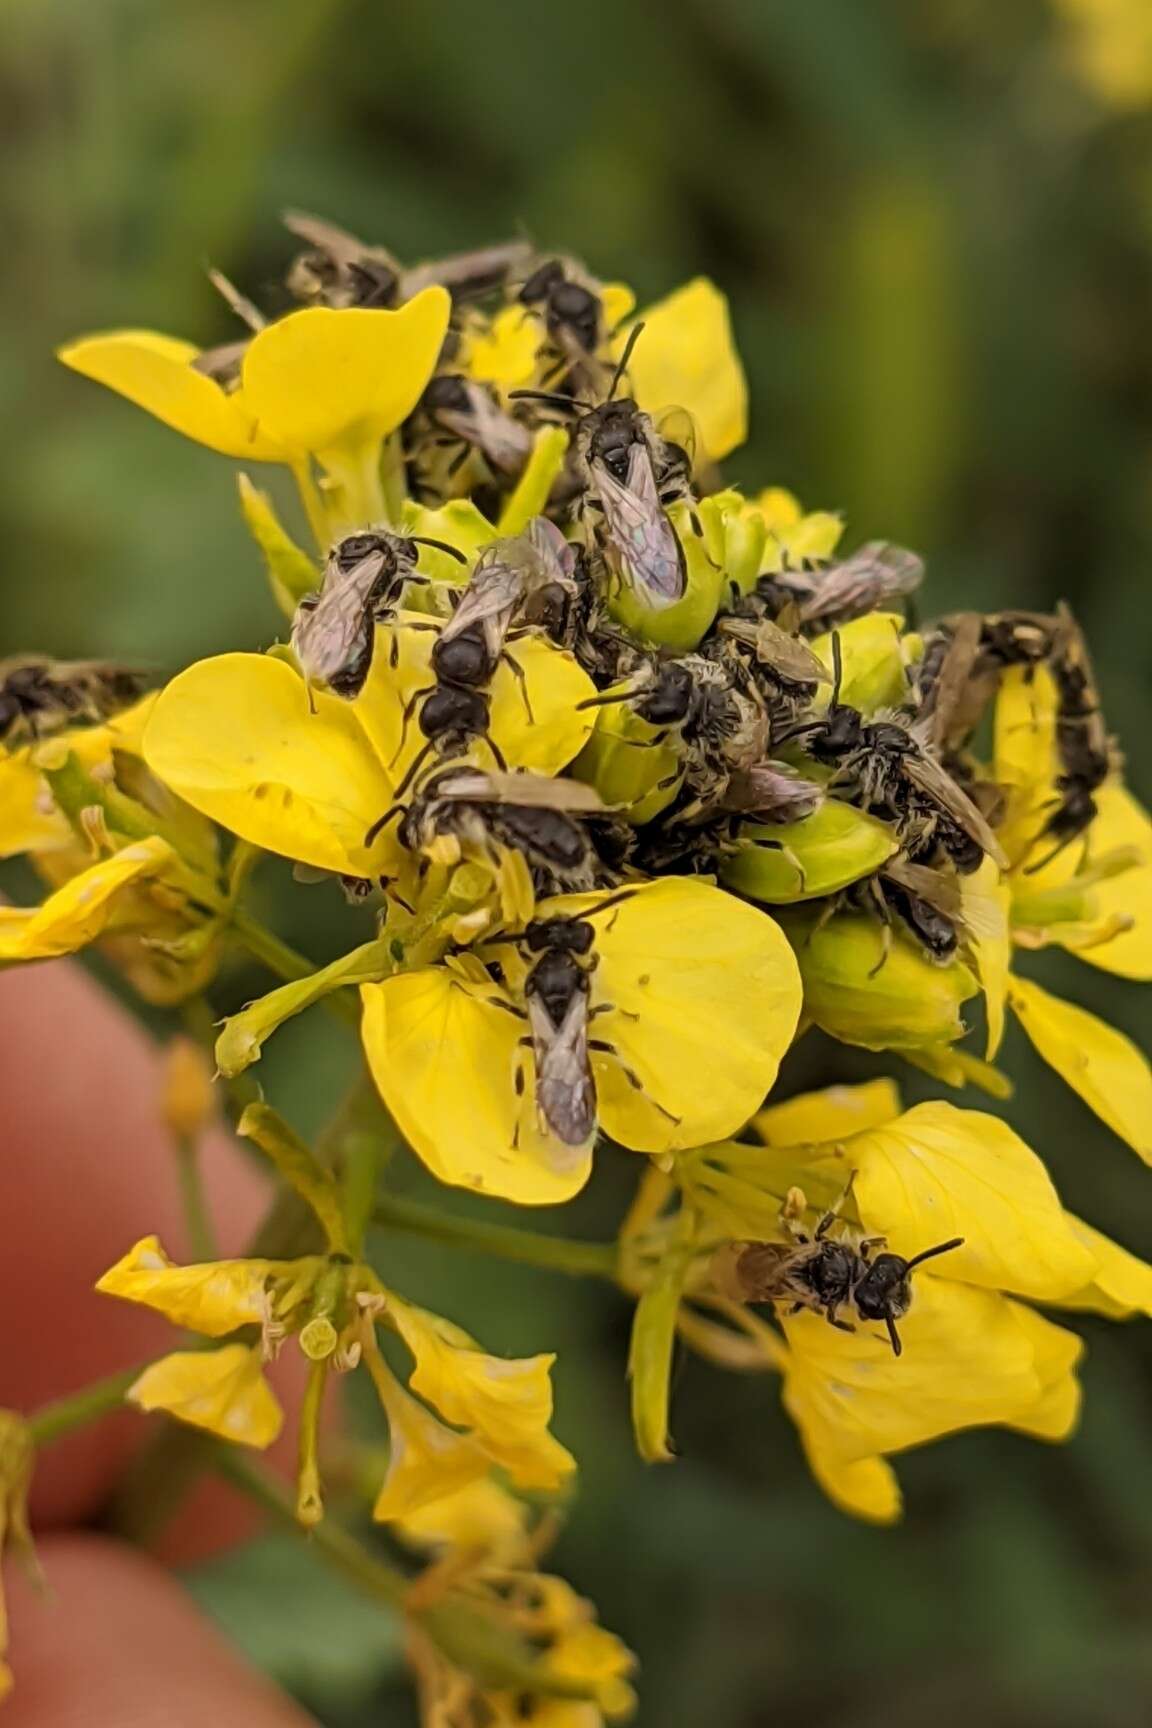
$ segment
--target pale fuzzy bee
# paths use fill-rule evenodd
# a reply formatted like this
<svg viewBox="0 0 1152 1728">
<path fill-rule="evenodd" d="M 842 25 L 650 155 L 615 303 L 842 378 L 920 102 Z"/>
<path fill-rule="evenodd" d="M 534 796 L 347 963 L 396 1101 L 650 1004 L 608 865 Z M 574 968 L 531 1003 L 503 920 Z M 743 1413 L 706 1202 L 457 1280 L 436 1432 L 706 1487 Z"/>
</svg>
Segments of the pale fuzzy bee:
<svg viewBox="0 0 1152 1728">
<path fill-rule="evenodd" d="M 385 248 L 368 245 L 344 229 L 307 213 L 288 211 L 283 218 L 286 227 L 310 248 L 293 262 L 288 277 L 289 292 L 306 303 L 339 308 L 390 309 L 407 302 L 425 287 L 438 283 L 448 289 L 455 301 L 475 299 L 500 288 L 531 256 L 526 242 L 514 242 L 445 257 L 406 269 Z"/>
<path fill-rule="evenodd" d="M 802 575 L 787 574 L 783 581 L 798 594 L 798 620 L 801 625 L 825 630 L 886 607 L 894 600 L 905 598 L 921 586 L 925 572 L 924 561 L 916 554 L 891 542 L 873 541 L 861 547 L 847 559 Z"/>
<path fill-rule="evenodd" d="M 40 737 L 72 725 L 101 722 L 135 702 L 145 688 L 147 676 L 136 669 L 113 662 L 95 660 L 57 661 L 45 656 L 26 655 L 0 660 L 0 742 L 7 744 Z"/>
</svg>

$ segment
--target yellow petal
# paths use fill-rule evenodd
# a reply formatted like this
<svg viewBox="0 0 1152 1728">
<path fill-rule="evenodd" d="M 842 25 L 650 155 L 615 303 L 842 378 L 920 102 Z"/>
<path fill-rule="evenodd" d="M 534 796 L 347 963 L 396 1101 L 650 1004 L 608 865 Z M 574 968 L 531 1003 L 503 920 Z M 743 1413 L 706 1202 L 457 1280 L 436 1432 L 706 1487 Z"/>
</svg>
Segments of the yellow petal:
<svg viewBox="0 0 1152 1728">
<path fill-rule="evenodd" d="M 236 393 L 227 393 L 218 383 L 191 366 L 199 351 L 193 345 L 148 330 L 120 330 L 77 340 L 57 350 L 63 364 L 122 395 L 180 433 L 227 456 L 258 461 L 285 461 L 286 452 L 267 427 L 258 427 Z"/>
<path fill-rule="evenodd" d="M 1043 1163 L 1005 1123 L 982 1112 L 963 1110 L 942 1101 L 918 1105 L 899 1117 L 852 1138 L 843 1149 L 848 1166 L 855 1170 L 854 1197 L 865 1228 L 885 1233 L 893 1250 L 908 1257 L 956 1235 L 964 1238 L 963 1245 L 917 1273 L 917 1283 L 934 1273 L 1043 1300 L 1062 1297 L 1082 1287 L 1092 1277 L 1093 1261 L 1063 1209 Z"/>
<path fill-rule="evenodd" d="M 843 532 L 843 520 L 830 512 L 805 513 L 794 495 L 782 488 L 767 488 L 752 501 L 765 519 L 767 538 L 761 570 L 762 574 L 776 574 L 786 567 L 795 568 L 809 560 L 822 560 L 831 556 Z"/>
<path fill-rule="evenodd" d="M 453 1432 L 406 1392 L 387 1374 L 373 1376 L 389 1421 L 389 1467 L 373 1509 L 373 1518 L 379 1522 L 411 1518 L 480 1482 L 491 1468 L 482 1450 L 470 1437 Z"/>
<path fill-rule="evenodd" d="M 529 1554 L 526 1505 L 486 1475 L 483 1479 L 473 1481 L 402 1517 L 396 1533 L 404 1540 L 420 1548 L 457 1549 L 482 1554 L 496 1565 L 523 1564 Z"/>
<path fill-rule="evenodd" d="M 1034 1408 L 1051 1384 L 1050 1357 L 1065 1340 L 1078 1350 L 1079 1341 L 1006 1296 L 940 1277 L 925 1277 L 915 1286 L 912 1307 L 898 1325 L 905 1350 L 897 1359 L 879 1327 L 862 1324 L 852 1335 L 835 1330 L 823 1317 L 808 1311 L 781 1321 L 793 1351 L 785 1379 L 785 1405 L 813 1449 L 847 1462 L 893 1453 L 964 1427 L 1018 1421 Z"/>
<path fill-rule="evenodd" d="M 842 671 L 840 697 L 843 702 L 869 715 L 878 709 L 907 702 L 909 689 L 902 633 L 905 620 L 897 613 L 875 612 L 840 625 L 835 633 L 840 643 Z M 832 674 L 834 670 L 833 635 L 827 633 L 813 639 L 811 646 Z M 831 699 L 831 684 L 820 686 L 815 706 L 823 709 Z"/>
<path fill-rule="evenodd" d="M 769 1091 L 795 1031 L 801 1000 L 799 976 L 788 942 L 772 918 L 700 880 L 668 878 L 640 888 L 605 916 L 593 918 L 599 963 L 593 976 L 594 1037 L 613 1045 L 618 1055 L 592 1054 L 602 1126 L 613 1138 L 638 1151 L 659 1152 L 721 1139 L 743 1127 Z M 546 903 L 542 914 L 577 913 L 595 903 L 595 897 L 567 896 Z M 631 1070 L 640 1087 L 626 1077 L 622 1064 Z"/>
<path fill-rule="evenodd" d="M 898 1480 L 892 1467 L 884 1458 L 877 1456 L 845 1461 L 823 1449 L 806 1434 L 802 1436 L 808 1464 L 817 1482 L 830 1499 L 840 1510 L 874 1523 L 888 1525 L 899 1521 L 903 1511 L 903 1500 Z"/>
<path fill-rule="evenodd" d="M 993 775 L 1006 797 L 1006 809 L 996 832 L 1012 865 L 1025 865 L 1050 812 L 1046 807 L 1054 797 L 1054 778 L 1059 771 L 1055 740 L 1056 698 L 1055 684 L 1046 666 L 1008 668 L 1003 673 L 994 712 Z"/>
<path fill-rule="evenodd" d="M 534 317 L 521 305 L 510 305 L 499 310 L 486 328 L 475 331 L 467 339 L 464 362 L 471 377 L 479 381 L 492 383 L 507 389 L 529 384 L 535 379 L 537 353 L 540 346 L 540 329 Z"/>
<path fill-rule="evenodd" d="M 145 1411 L 162 1410 L 184 1422 L 209 1431 L 229 1441 L 262 1449 L 273 1443 L 280 1431 L 284 1413 L 263 1374 L 259 1352 L 242 1344 L 232 1344 L 213 1351 L 192 1351 L 172 1353 L 149 1366 L 127 1391 L 126 1398 Z"/>
<path fill-rule="evenodd" d="M 564 464 L 569 444 L 569 435 L 565 428 L 557 426 L 543 426 L 534 434 L 532 451 L 514 490 L 506 500 L 499 518 L 498 533 L 504 537 L 519 534 L 533 517 L 544 511 L 548 498 Z"/>
<path fill-rule="evenodd" d="M 1106 941 L 1075 946 L 1079 957 L 1089 964 L 1116 975 L 1145 982 L 1152 981 L 1152 819 L 1136 798 L 1117 781 L 1110 781 L 1094 794 L 1099 813 L 1090 828 L 1085 874 L 1090 877 L 1094 862 L 1129 848 L 1139 859 L 1130 866 L 1091 884 L 1088 890 L 1093 908 L 1093 923 L 1103 928 L 1113 921 L 1131 920 L 1131 926 Z M 1027 892 L 1036 893 L 1075 882 L 1084 857 L 1083 843 L 1064 848 L 1043 868 L 1026 879 Z M 1054 922 L 1048 933 L 1053 941 L 1061 941 L 1060 925 Z"/>
<path fill-rule="evenodd" d="M 1052 1066 L 1110 1128 L 1147 1162 L 1152 1163 L 1152 1070 L 1142 1052 L 1125 1035 L 1079 1007 L 1055 997 L 1031 981 L 1015 976 L 1009 986 L 1009 1002 L 1041 1057 Z"/>
<path fill-rule="evenodd" d="M 26 852 L 56 850 L 73 846 L 76 841 L 75 831 L 53 801 L 48 787 L 30 749 L 23 748 L 0 756 L 0 857 L 7 858 Z"/>
<path fill-rule="evenodd" d="M 881 1078 L 853 1085 L 838 1085 L 796 1097 L 761 1111 L 753 1118 L 751 1126 L 760 1139 L 769 1146 L 785 1147 L 837 1140 L 890 1121 L 901 1113 L 900 1091 L 893 1079 Z"/>
<path fill-rule="evenodd" d="M 1068 1439 L 1078 1419 L 1082 1398 L 1081 1388 L 1074 1371 L 1083 1353 L 1084 1343 L 1078 1336 L 1048 1321 L 1031 1309 L 1017 1305 L 1017 1320 L 1030 1337 L 1033 1346 L 1035 1367 L 1040 1384 L 1040 1392 L 1035 1402 L 1008 1425 L 1036 1438 L 1056 1442 Z"/>
<path fill-rule="evenodd" d="M 1070 1217 L 1073 1229 L 1096 1261 L 1096 1270 L 1092 1282 L 1072 1295 L 1062 1298 L 1058 1305 L 1069 1309 L 1096 1312 L 1117 1320 L 1130 1318 L 1136 1314 L 1152 1317 L 1152 1266 L 1079 1219 Z"/>
<path fill-rule="evenodd" d="M 996 1056 L 1003 1038 L 1011 957 L 1011 940 L 1009 924 L 1010 890 L 993 859 L 985 856 L 977 872 L 962 878 L 961 897 L 964 922 L 970 934 L 968 946 L 984 994 L 987 1023 L 986 1059 L 990 1061 Z"/>
<path fill-rule="evenodd" d="M 552 1204 L 568 1200 L 584 1186 L 591 1169 L 591 1148 L 568 1148 L 539 1135 L 530 1087 L 517 1100 L 514 1082 L 525 1024 L 484 999 L 489 995 L 441 966 L 413 972 L 363 987 L 362 1035 L 371 1073 L 385 1102 L 411 1147 L 439 1180 L 527 1205 Z"/>
<path fill-rule="evenodd" d="M 160 695 L 145 736 L 145 757 L 152 771 L 196 808 L 251 843 L 320 868 L 363 877 L 385 873 L 395 854 L 394 826 L 385 831 L 370 851 L 364 847 L 364 834 L 392 802 L 392 783 L 365 736 L 353 706 L 323 692 L 312 691 L 313 712 L 303 680 L 288 663 L 268 656 L 234 653 L 196 663 L 174 679 Z"/>
<path fill-rule="evenodd" d="M 395 429 L 413 409 L 434 369 L 447 329 L 451 298 L 441 286 L 430 286 L 396 310 L 305 308 L 267 326 L 252 339 L 244 356 L 240 394 L 245 408 L 262 432 L 293 452 L 324 453 L 348 438 L 379 439 Z"/>
<path fill-rule="evenodd" d="M 285 1270 L 284 1264 L 258 1259 L 239 1259 L 183 1266 L 172 1263 L 155 1235 L 142 1239 L 95 1284 L 98 1291 L 147 1306 L 168 1318 L 172 1323 L 207 1336 L 220 1337 L 246 1324 L 261 1324 L 268 1314 L 266 1292 L 270 1276 Z"/>
<path fill-rule="evenodd" d="M 695 278 L 642 313 L 644 328 L 629 360 L 629 377 L 636 402 L 644 412 L 655 415 L 668 408 L 682 408 L 692 416 L 701 444 L 701 453 L 716 463 L 747 440 L 747 382 L 734 344 L 727 299 L 707 277 Z M 626 330 L 615 340 L 614 351 L 618 357 L 628 336 Z"/>
<path fill-rule="evenodd" d="M 285 617 L 292 618 L 300 600 L 318 587 L 320 575 L 315 564 L 291 538 L 280 520 L 270 495 L 254 486 L 245 473 L 237 476 L 241 510 L 248 530 L 259 550 L 272 593 Z"/>
<path fill-rule="evenodd" d="M 73 877 L 37 908 L 0 907 L 0 963 L 51 958 L 75 952 L 99 937 L 116 913 L 118 898 L 134 884 L 157 875 L 176 861 L 172 848 L 157 836 L 133 843 Z"/>
<path fill-rule="evenodd" d="M 594 724 L 595 710 L 578 711 L 578 704 L 596 693 L 593 684 L 572 656 L 539 638 L 528 638 L 515 643 L 509 651 L 524 673 L 523 685 L 506 662 L 501 662 L 491 685 L 490 734 L 510 768 L 526 768 L 547 774 L 557 774 L 580 751 Z M 398 783 L 425 744 L 415 709 L 404 729 L 403 710 L 415 692 L 428 689 L 435 683 L 429 660 L 436 637 L 427 617 L 404 611 L 394 633 L 378 630 L 376 653 L 362 693 L 351 706 L 389 774 Z M 493 765 L 492 754 L 482 741 L 471 748 L 470 757 L 487 768 Z M 393 650 L 398 654 L 395 668 L 390 662 Z"/>
<path fill-rule="evenodd" d="M 786 926 L 794 943 L 804 983 L 806 1013 L 825 1031 L 841 1040 L 875 1050 L 919 1048 L 952 1042 L 966 1031 L 959 1006 L 976 992 L 976 982 L 970 970 L 957 960 L 943 966 L 933 963 L 918 944 L 898 933 L 885 954 L 884 929 L 877 919 L 851 912 L 839 913 L 822 924 L 803 916 L 789 917 Z"/>
<path fill-rule="evenodd" d="M 467 1429 L 493 1462 L 505 1469 L 517 1487 L 551 1492 L 563 1486 L 577 1467 L 572 1456 L 548 1431 L 554 1405 L 550 1375 L 555 1355 L 543 1354 L 528 1358 L 506 1359 L 484 1354 L 467 1334 L 441 1318 L 394 1299 L 387 1312 L 416 1360 L 409 1384 L 455 1426 Z"/>
</svg>

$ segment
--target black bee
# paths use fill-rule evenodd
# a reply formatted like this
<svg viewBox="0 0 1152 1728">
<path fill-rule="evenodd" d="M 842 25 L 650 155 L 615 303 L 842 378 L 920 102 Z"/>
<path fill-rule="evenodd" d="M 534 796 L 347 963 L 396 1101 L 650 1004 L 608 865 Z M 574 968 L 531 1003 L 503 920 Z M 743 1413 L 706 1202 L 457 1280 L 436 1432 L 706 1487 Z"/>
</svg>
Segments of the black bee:
<svg viewBox="0 0 1152 1728">
<path fill-rule="evenodd" d="M 791 1314 L 807 1309 L 821 1313 L 836 1329 L 853 1333 L 855 1326 L 839 1317 L 841 1309 L 849 1307 L 861 1321 L 884 1323 L 895 1355 L 903 1353 L 895 1322 L 909 1311 L 912 1299 L 910 1273 L 923 1262 L 963 1245 L 963 1238 L 951 1238 L 908 1259 L 890 1252 L 875 1252 L 885 1247 L 885 1238 L 833 1239 L 829 1236 L 842 1201 L 823 1215 L 811 1236 L 793 1227 L 791 1241 L 734 1242 L 719 1251 L 713 1262 L 713 1278 L 722 1293 L 743 1302 L 788 1302 Z"/>
<path fill-rule="evenodd" d="M 945 966 L 954 958 L 961 943 L 969 934 L 964 920 L 962 898 L 956 876 L 897 856 L 887 861 L 877 873 L 854 884 L 832 899 L 832 905 L 843 904 L 878 914 L 883 928 L 883 950 L 874 972 L 879 972 L 887 959 L 891 943 L 892 917 L 897 917 L 931 960 Z"/>
<path fill-rule="evenodd" d="M 889 542 L 875 541 L 862 546 L 848 558 L 807 573 L 789 573 L 781 579 L 797 597 L 799 625 L 823 631 L 888 606 L 891 601 L 904 598 L 919 588 L 925 573 L 924 561 L 911 551 Z"/>
<path fill-rule="evenodd" d="M 1112 754 L 1107 728 L 1099 703 L 1092 668 L 1084 636 L 1068 608 L 1060 606 L 1050 665 L 1057 693 L 1056 745 L 1062 769 L 1056 783 L 1061 800 L 1042 831 L 1057 840 L 1057 851 L 1086 831 L 1098 812 L 1093 794 L 1106 780 L 1112 768 Z M 1040 869 L 1047 859 L 1029 869 Z"/>
<path fill-rule="evenodd" d="M 608 336 L 599 288 L 573 265 L 557 258 L 543 261 L 521 286 L 517 298 L 524 307 L 540 312 L 551 349 L 551 363 L 546 366 L 545 380 L 550 388 L 567 388 L 576 391 L 603 383 L 597 358 Z"/>
<path fill-rule="evenodd" d="M 301 212 L 286 212 L 284 225 L 309 247 L 292 263 L 286 283 L 294 297 L 304 302 L 338 308 L 393 309 L 436 282 L 448 288 L 455 302 L 478 299 L 498 290 L 525 261 L 529 248 L 521 241 L 447 257 L 406 269 L 384 248 L 371 246 L 337 226 Z"/>
<path fill-rule="evenodd" d="M 27 655 L 0 660 L 0 742 L 8 745 L 23 739 L 35 739 L 68 726 L 103 721 L 136 701 L 146 688 L 147 675 L 130 667 L 98 660 L 56 661 L 45 656 Z"/>
<path fill-rule="evenodd" d="M 1008 864 L 994 832 L 975 804 L 947 773 L 905 721 L 895 713 L 866 721 L 858 710 L 839 701 L 841 670 L 839 638 L 833 637 L 835 672 L 832 699 L 821 721 L 800 723 L 790 734 L 814 761 L 837 770 L 833 780 L 851 786 L 865 809 L 893 823 L 914 863 L 930 863 L 941 849 L 959 871 L 969 872 L 978 868 L 984 853 L 992 857 L 1002 869 Z"/>
<path fill-rule="evenodd" d="M 291 629 L 291 643 L 306 679 L 324 682 L 337 695 L 351 700 L 363 689 L 373 658 L 376 623 L 388 620 L 397 611 L 409 583 L 427 583 L 431 579 L 416 572 L 419 545 L 431 545 L 461 560 L 459 551 L 439 541 L 372 530 L 347 536 L 329 554 L 319 592 L 300 600 Z"/>
<path fill-rule="evenodd" d="M 501 848 L 519 851 L 527 861 L 540 892 L 587 891 L 604 885 L 604 872 L 589 835 L 587 823 L 608 814 L 595 791 L 581 783 L 522 772 L 493 774 L 462 763 L 435 771 L 416 789 L 407 807 L 398 804 L 381 818 L 366 838 L 367 845 L 396 813 L 403 815 L 397 835 L 406 849 L 424 853 L 445 837 L 456 840 L 461 848 L 494 865 L 499 864 Z"/>
<path fill-rule="evenodd" d="M 504 411 L 490 389 L 457 373 L 440 373 L 429 382 L 410 424 L 413 429 L 413 459 L 418 470 L 429 465 L 422 459 L 426 447 L 456 447 L 457 454 L 447 468 L 448 480 L 474 450 L 497 478 L 513 481 L 521 472 L 532 450 L 532 434 L 529 428 Z M 422 430 L 425 426 L 432 432 L 429 440 Z"/>
</svg>

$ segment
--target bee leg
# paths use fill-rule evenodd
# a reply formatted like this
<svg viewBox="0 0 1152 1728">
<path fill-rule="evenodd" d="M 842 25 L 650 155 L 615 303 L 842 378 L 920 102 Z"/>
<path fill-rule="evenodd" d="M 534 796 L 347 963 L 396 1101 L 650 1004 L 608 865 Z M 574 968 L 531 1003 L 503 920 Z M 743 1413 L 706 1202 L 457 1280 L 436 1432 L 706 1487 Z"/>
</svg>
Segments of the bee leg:
<svg viewBox="0 0 1152 1728">
<path fill-rule="evenodd" d="M 849 1333 L 855 1333 L 856 1329 L 855 1325 L 837 1318 L 835 1309 L 831 1306 L 824 1312 L 829 1324 L 838 1330 Z"/>
<path fill-rule="evenodd" d="M 499 1008 L 521 1020 L 525 1020 L 527 1016 L 525 1011 L 504 997 L 494 994 L 478 998 L 488 1005 Z M 521 1039 L 520 1044 L 530 1044 L 531 1039 Z"/>
<path fill-rule="evenodd" d="M 484 733 L 484 739 L 488 746 L 498 768 L 502 772 L 507 772 L 507 762 L 502 752 L 490 735 Z"/>
<path fill-rule="evenodd" d="M 622 1062 L 614 1045 L 604 1040 L 588 1040 L 588 1050 L 612 1055 L 621 1072 L 633 1089 L 645 1093 L 649 1103 L 671 1122 L 677 1125 L 683 1120 L 667 1109 L 647 1093 L 642 1081 L 635 1071 Z"/>
<path fill-rule="evenodd" d="M 406 811 L 407 805 L 397 802 L 392 805 L 366 832 L 363 843 L 365 847 L 369 847 L 383 830 L 396 816 L 401 815 Z"/>
<path fill-rule="evenodd" d="M 823 1215 L 817 1225 L 814 1234 L 815 1241 L 822 1241 L 838 1217 L 842 1209 L 852 1194 L 856 1174 L 853 1170 L 842 1192 Z"/>
<path fill-rule="evenodd" d="M 887 1238 L 883 1236 L 865 1238 L 859 1245 L 858 1251 L 863 1259 L 868 1259 L 873 1250 L 880 1249 L 886 1246 Z"/>
<path fill-rule="evenodd" d="M 516 658 L 507 652 L 502 652 L 501 659 L 506 663 L 519 684 L 522 699 L 527 719 L 530 725 L 534 723 L 534 715 L 528 691 L 527 680 L 524 668 Z"/>
<path fill-rule="evenodd" d="M 891 921 L 885 908 L 881 930 L 881 952 L 879 960 L 870 970 L 867 976 L 870 980 L 878 976 L 887 962 L 891 951 L 893 937 Z"/>
<path fill-rule="evenodd" d="M 409 724 L 417 705 L 435 689 L 434 685 L 416 690 L 406 703 L 402 713 L 401 733 L 399 742 L 388 766 L 393 766 L 404 748 Z"/>
</svg>

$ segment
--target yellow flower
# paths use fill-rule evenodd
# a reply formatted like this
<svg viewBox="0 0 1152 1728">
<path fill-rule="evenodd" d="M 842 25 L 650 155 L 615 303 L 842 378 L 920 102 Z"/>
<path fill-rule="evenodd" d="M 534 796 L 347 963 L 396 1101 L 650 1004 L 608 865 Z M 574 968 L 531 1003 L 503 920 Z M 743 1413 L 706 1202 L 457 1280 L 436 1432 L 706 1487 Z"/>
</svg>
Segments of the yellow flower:
<svg viewBox="0 0 1152 1728">
<path fill-rule="evenodd" d="M 354 503 L 370 505 L 366 516 L 353 506 L 351 516 L 364 522 L 378 517 L 379 478 L 371 475 L 382 441 L 410 414 L 434 369 L 447 331 L 450 301 L 445 289 L 431 285 L 396 310 L 310 308 L 294 312 L 258 332 L 245 347 L 237 386 L 230 391 L 195 365 L 200 353 L 192 344 L 149 331 L 125 330 L 79 339 L 58 351 L 63 364 L 114 390 L 186 436 L 230 457 L 300 466 L 314 457 Z"/>
<path fill-rule="evenodd" d="M 159 696 L 144 738 L 145 757 L 154 772 L 192 806 L 255 845 L 323 869 L 358 877 L 390 874 L 401 860 L 393 823 L 367 846 L 366 833 L 393 804 L 395 789 L 424 743 L 414 718 L 403 730 L 403 708 L 410 694 L 430 685 L 431 634 L 424 615 L 402 613 L 396 631 L 398 665 L 389 666 L 390 638 L 381 628 L 370 674 L 359 697 L 350 703 L 318 690 L 308 691 L 299 672 L 282 658 L 234 653 L 199 662 L 175 678 Z M 510 766 L 555 773 L 577 753 L 591 729 L 592 716 L 577 707 L 594 689 L 573 658 L 540 639 L 525 639 L 512 650 L 524 673 L 525 690 L 507 665 L 501 664 L 492 683 L 491 735 Z M 470 752 L 483 766 L 490 762 L 482 741 Z M 527 724 L 525 695 L 535 721 Z"/>
<path fill-rule="evenodd" d="M 1054 0 L 1055 9 L 1062 16 L 1067 32 L 1067 57 L 1085 82 L 1111 109 L 1123 111 L 1144 110 L 1152 99 L 1152 18 L 1142 0 Z"/>
<path fill-rule="evenodd" d="M 321 1257 L 307 1257 L 294 1261 L 236 1259 L 181 1266 L 171 1261 L 155 1235 L 138 1241 L 96 1284 L 97 1291 L 147 1306 L 176 1324 L 209 1337 L 220 1337 L 249 1324 L 266 1325 L 273 1315 L 272 1291 L 278 1285 L 294 1290 L 307 1286 L 325 1265 Z"/>
<path fill-rule="evenodd" d="M 843 518 L 831 512 L 805 513 L 795 496 L 784 488 L 766 488 L 752 502 L 751 507 L 763 518 L 767 531 L 765 548 L 759 573 L 773 575 L 830 558 L 843 532 Z"/>
<path fill-rule="evenodd" d="M 1000 834 L 1010 865 L 1002 887 L 982 873 L 965 885 L 965 912 L 978 931 L 977 961 L 989 1001 L 990 1046 L 1007 1002 L 1038 1051 L 1099 1116 L 1147 1161 L 1152 1162 L 1152 1068 L 1130 1039 L 1084 1009 L 1064 1001 L 1011 970 L 1011 943 L 1028 950 L 1051 944 L 1063 946 L 1089 964 L 1126 978 L 1152 980 L 1152 820 L 1115 778 L 1094 794 L 1099 812 L 1082 838 L 1059 849 L 1044 829 L 1058 796 L 1057 691 L 1048 668 L 1010 668 L 1004 676 L 996 703 L 993 772 L 1007 802 Z"/>
<path fill-rule="evenodd" d="M 793 957 L 779 928 L 762 913 L 695 879 L 667 879 L 639 887 L 602 919 L 594 915 L 596 967 L 591 976 L 592 1038 L 613 1048 L 589 1052 L 600 1124 L 611 1137 L 634 1150 L 661 1153 L 736 1132 L 768 1093 L 796 1027 L 801 990 Z M 527 1026 L 512 1012 L 519 1000 L 493 984 L 476 962 L 472 968 L 436 966 L 363 986 L 365 1048 L 378 1089 L 409 1142 L 440 1180 L 528 1204 L 554 1203 L 572 1197 L 588 1179 L 592 1148 L 567 1146 L 537 1124 L 533 1058 L 521 1045 Z M 538 907 L 540 917 L 588 915 L 608 895 L 563 896 Z M 514 949 L 498 948 L 509 973 L 525 970 Z M 514 1085 L 519 1067 L 525 1075 L 522 1093 Z"/>
<path fill-rule="evenodd" d="M 155 837 L 134 842 L 74 876 L 37 908 L 0 907 L 0 964 L 51 958 L 75 952 L 105 933 L 123 910 L 126 890 L 162 874 L 177 863 L 176 855 L 166 841 Z"/>
<path fill-rule="evenodd" d="M 100 726 L 67 728 L 42 742 L 32 742 L 7 751 L 0 749 L 0 858 L 28 852 L 39 854 L 70 850 L 76 846 L 76 832 L 56 804 L 44 773 L 45 767 L 58 767 L 71 755 L 95 778 L 109 782 L 113 776 L 113 752 L 125 752 L 138 757 L 145 723 L 157 698 L 151 693 Z"/>
<path fill-rule="evenodd" d="M 184 1422 L 209 1431 L 234 1443 L 264 1449 L 276 1439 L 284 1422 L 282 1409 L 263 1374 L 260 1350 L 238 1343 L 212 1351 L 182 1351 L 171 1354 L 148 1366 L 128 1390 L 127 1399 L 146 1412 L 161 1410 Z"/>
<path fill-rule="evenodd" d="M 734 344 L 727 299 L 708 278 L 699 276 L 640 313 L 644 331 L 633 349 L 628 368 L 629 386 L 640 409 L 658 418 L 663 410 L 682 409 L 690 416 L 699 442 L 698 457 L 715 464 L 746 441 L 748 410 L 746 378 Z M 630 325 L 621 331 L 613 346 L 618 358 L 629 335 Z"/>
<path fill-rule="evenodd" d="M 472 1436 L 454 1432 L 402 1388 L 390 1371 L 370 1353 L 365 1357 L 389 1425 L 389 1465 L 373 1509 L 375 1521 L 413 1520 L 473 1486 L 479 1486 L 489 1473 L 490 1462 Z"/>
<path fill-rule="evenodd" d="M 525 1563 L 531 1556 L 526 1504 L 501 1487 L 489 1474 L 439 1497 L 433 1502 L 395 1520 L 395 1534 L 413 1547 L 432 1550 L 459 1549 L 502 1567 Z"/>
<path fill-rule="evenodd" d="M 842 1309 L 855 1331 L 839 1332 L 813 1311 L 777 1314 L 789 1346 L 782 1365 L 785 1404 L 799 1427 L 812 1471 L 833 1500 L 849 1511 L 884 1523 L 899 1516 L 902 1501 L 887 1456 L 959 1428 L 1000 1422 L 1045 1439 L 1065 1439 L 1074 1423 L 1080 1399 L 1073 1371 L 1081 1349 L 1079 1340 L 1013 1298 L 1122 1317 L 1152 1307 L 1152 1269 L 1065 1211 L 1040 1160 L 1003 1122 L 986 1115 L 935 1102 L 893 1115 L 898 1100 L 888 1082 L 811 1094 L 762 1113 L 756 1124 L 767 1145 L 725 1144 L 685 1155 L 679 1173 L 693 1205 L 734 1238 L 782 1240 L 781 1208 L 800 1192 L 814 1216 L 843 1196 L 850 1175 L 853 1187 L 843 1209 L 849 1239 L 882 1234 L 888 1250 L 909 1259 L 939 1242 L 962 1238 L 948 1253 L 916 1270 L 910 1309 L 898 1322 L 903 1351 L 898 1360 L 880 1327 Z M 788 1146 L 789 1131 L 804 1138 Z"/>
</svg>

